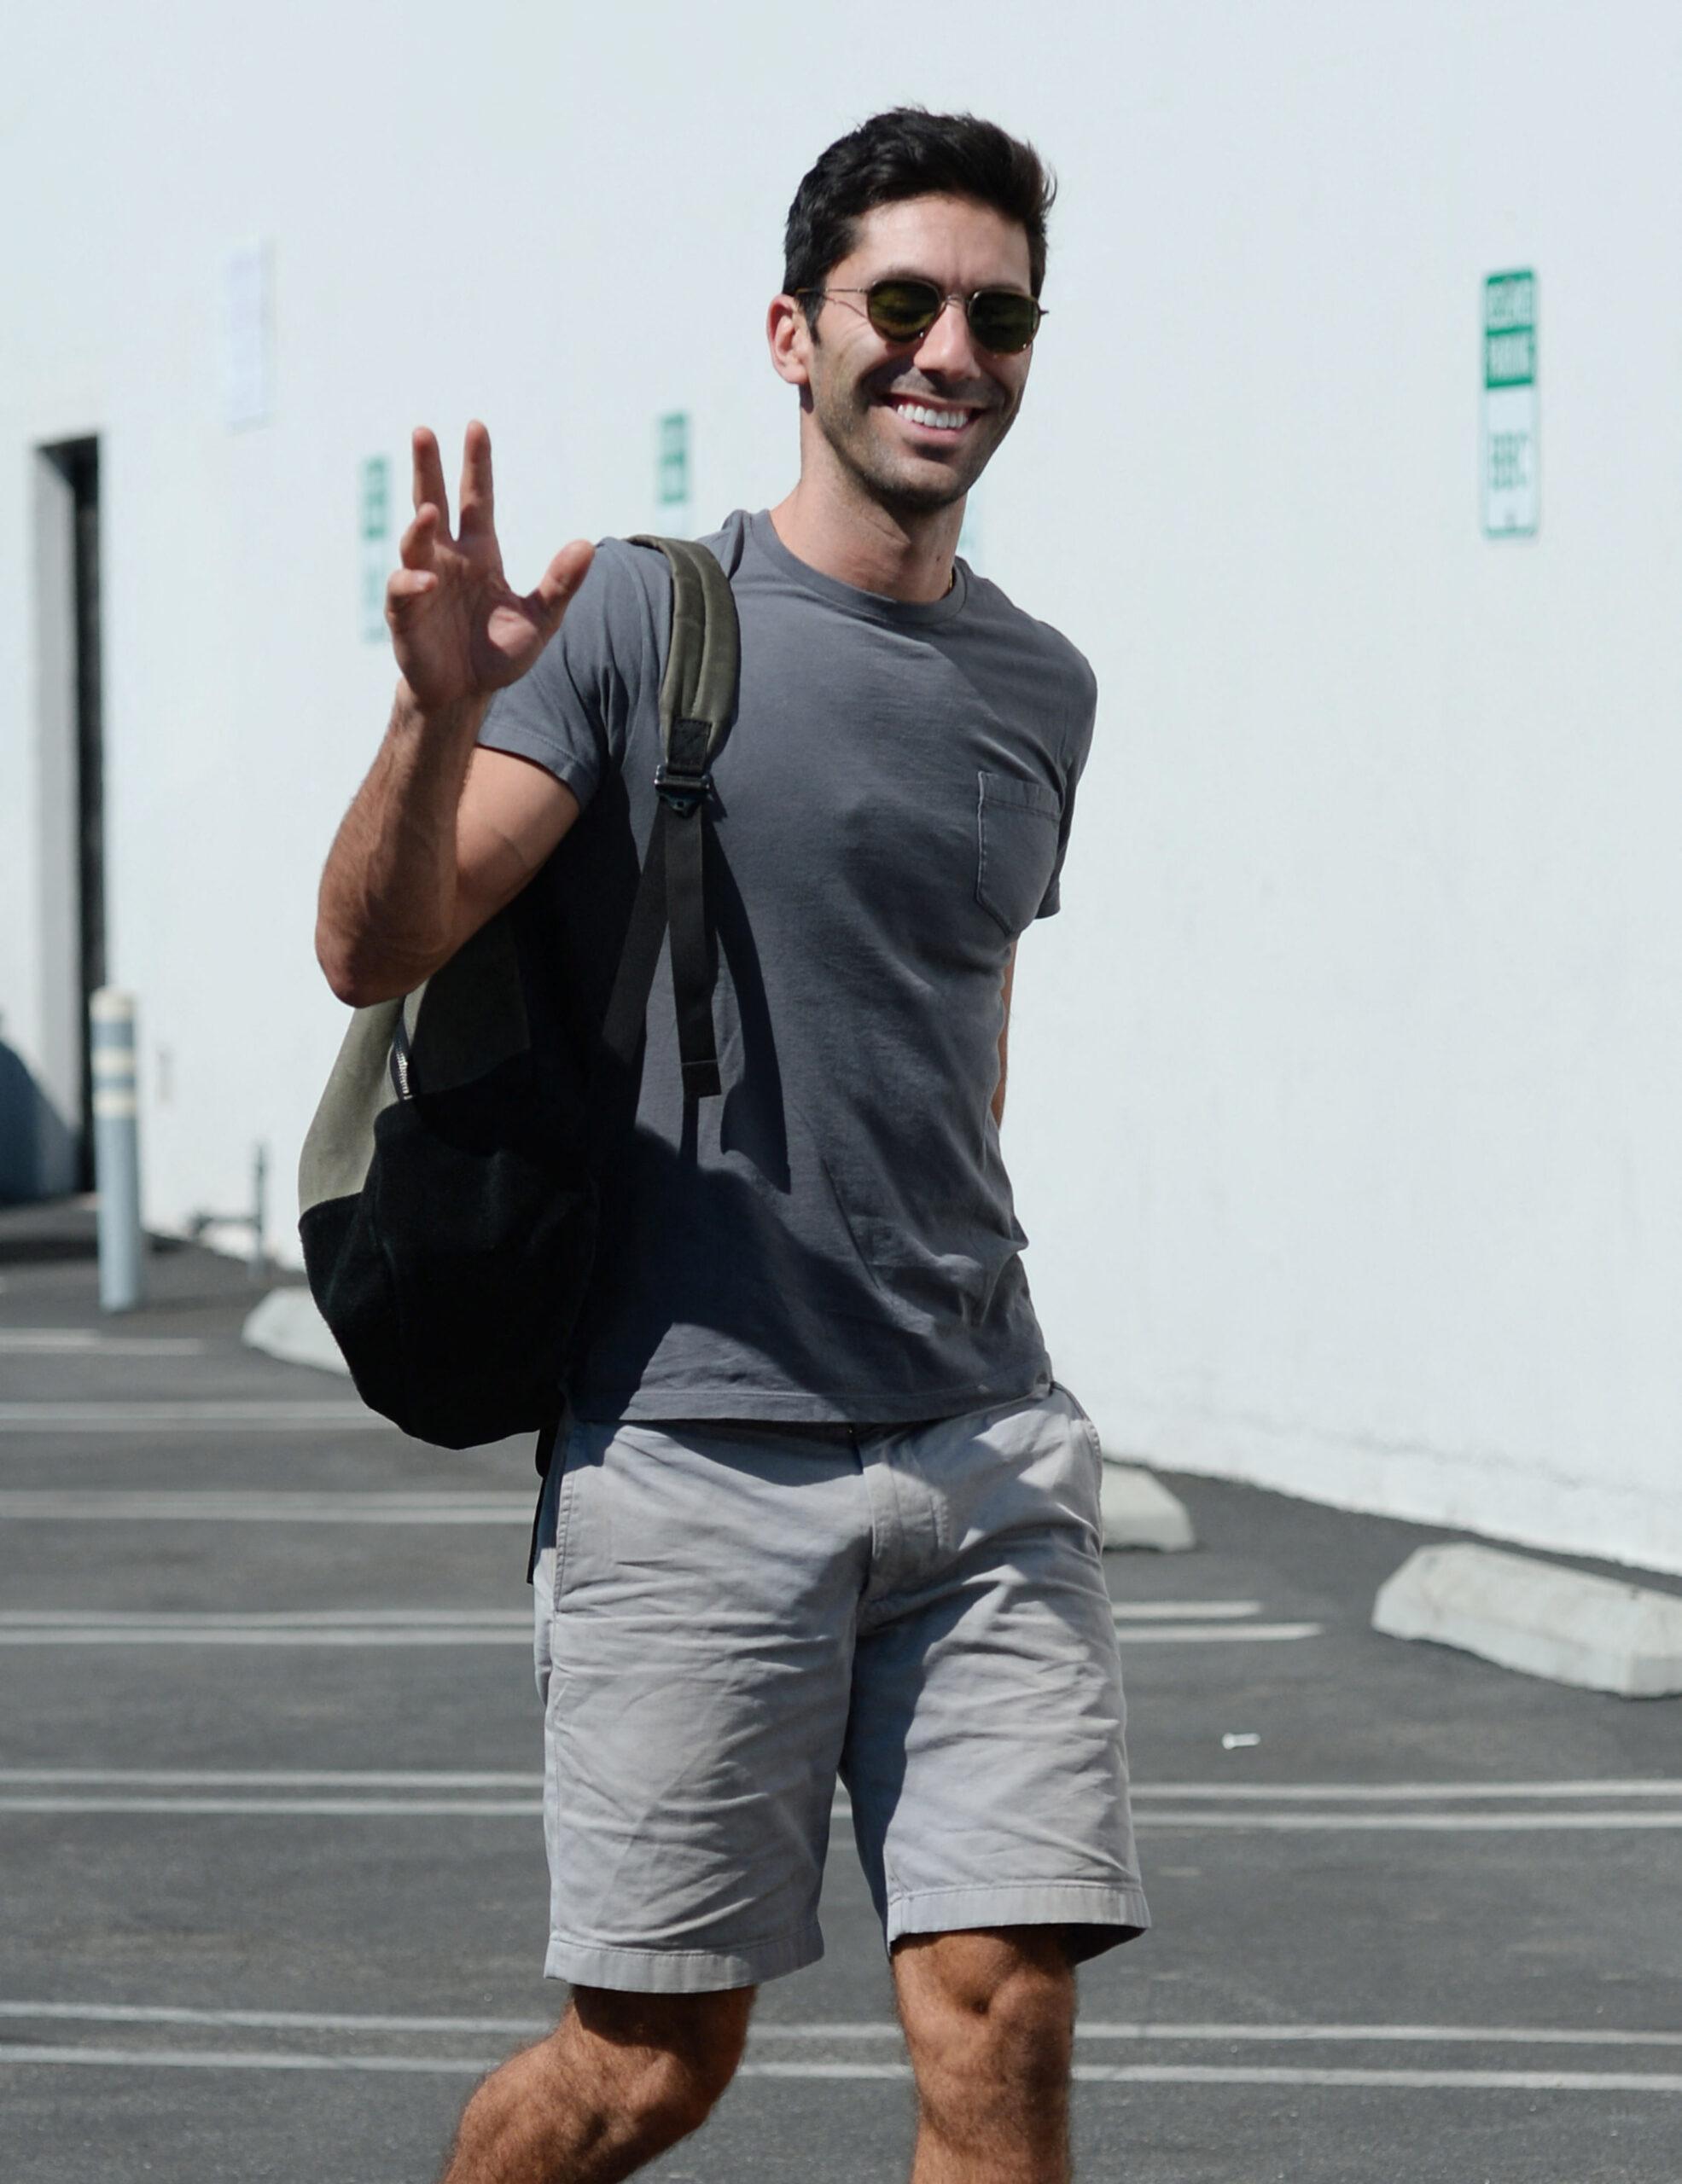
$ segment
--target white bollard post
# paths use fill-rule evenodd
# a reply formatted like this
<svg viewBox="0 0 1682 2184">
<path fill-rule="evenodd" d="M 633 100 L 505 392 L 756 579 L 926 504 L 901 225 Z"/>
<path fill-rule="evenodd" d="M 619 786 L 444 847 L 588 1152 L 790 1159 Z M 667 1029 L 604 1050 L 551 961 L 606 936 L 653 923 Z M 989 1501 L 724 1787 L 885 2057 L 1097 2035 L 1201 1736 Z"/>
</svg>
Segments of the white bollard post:
<svg viewBox="0 0 1682 2184">
<path fill-rule="evenodd" d="M 144 1300 L 144 1261 L 140 1205 L 135 1004 L 132 995 L 102 987 L 90 997 L 90 1030 L 97 1211 L 100 1303 L 105 1311 L 131 1310 Z"/>
</svg>

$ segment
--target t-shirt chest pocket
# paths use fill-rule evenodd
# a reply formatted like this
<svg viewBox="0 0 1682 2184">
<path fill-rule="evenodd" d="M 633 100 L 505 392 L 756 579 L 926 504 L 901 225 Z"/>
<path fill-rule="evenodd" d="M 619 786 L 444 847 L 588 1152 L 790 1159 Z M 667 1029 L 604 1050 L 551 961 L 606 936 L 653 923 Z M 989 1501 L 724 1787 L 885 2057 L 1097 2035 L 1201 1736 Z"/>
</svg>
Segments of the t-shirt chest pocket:
<svg viewBox="0 0 1682 2184">
<path fill-rule="evenodd" d="M 1044 785 L 1019 777 L 981 770 L 978 775 L 976 899 L 1010 938 L 1018 935 L 1039 911 L 1056 867 L 1062 806 L 1056 793 Z"/>
</svg>

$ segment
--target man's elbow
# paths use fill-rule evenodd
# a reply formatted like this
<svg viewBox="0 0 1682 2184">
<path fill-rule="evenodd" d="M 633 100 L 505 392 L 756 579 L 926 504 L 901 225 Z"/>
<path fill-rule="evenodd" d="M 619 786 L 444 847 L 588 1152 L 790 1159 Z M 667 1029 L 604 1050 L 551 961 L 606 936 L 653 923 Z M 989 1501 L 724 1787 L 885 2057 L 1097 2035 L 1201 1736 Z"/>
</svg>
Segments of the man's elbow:
<svg viewBox="0 0 1682 2184">
<path fill-rule="evenodd" d="M 357 1009 L 403 996 L 422 983 L 426 973 L 409 974 L 394 971 L 391 966 L 372 963 L 331 927 L 318 923 L 315 940 L 316 957 L 328 985 L 338 1001 Z"/>
</svg>

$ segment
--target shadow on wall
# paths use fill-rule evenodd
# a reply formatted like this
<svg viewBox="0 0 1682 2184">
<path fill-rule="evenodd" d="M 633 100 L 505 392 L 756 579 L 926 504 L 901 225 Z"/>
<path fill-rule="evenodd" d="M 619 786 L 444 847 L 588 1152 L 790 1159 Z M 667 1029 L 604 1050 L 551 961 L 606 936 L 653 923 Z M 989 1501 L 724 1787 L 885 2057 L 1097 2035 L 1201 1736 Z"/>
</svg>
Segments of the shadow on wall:
<svg viewBox="0 0 1682 2184">
<path fill-rule="evenodd" d="M 0 1039 L 0 1205 L 22 1203 L 71 1194 L 79 1188 L 78 1134 L 67 1124 L 39 1087 L 22 1059 Z"/>
</svg>

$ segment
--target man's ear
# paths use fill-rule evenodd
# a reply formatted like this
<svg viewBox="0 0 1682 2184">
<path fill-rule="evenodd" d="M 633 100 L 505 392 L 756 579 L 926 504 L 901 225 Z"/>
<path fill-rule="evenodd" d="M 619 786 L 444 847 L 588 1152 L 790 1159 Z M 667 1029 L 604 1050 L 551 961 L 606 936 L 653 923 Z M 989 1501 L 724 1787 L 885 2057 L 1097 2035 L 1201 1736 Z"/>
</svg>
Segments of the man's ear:
<svg viewBox="0 0 1682 2184">
<path fill-rule="evenodd" d="M 774 370 L 788 383 L 805 387 L 810 382 L 809 355 L 813 341 L 802 305 L 790 295 L 781 294 L 772 299 L 767 312 L 766 334 Z"/>
</svg>

